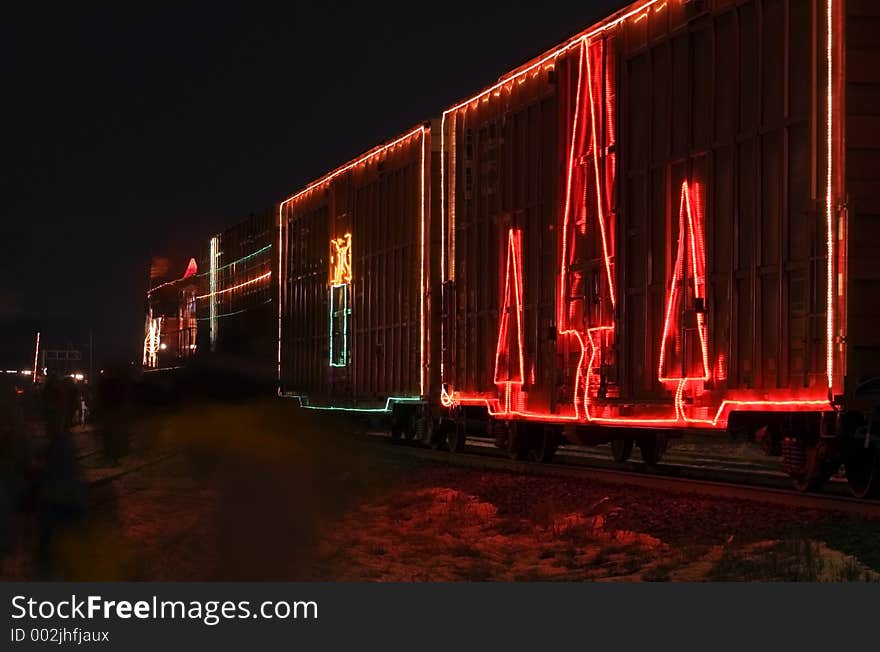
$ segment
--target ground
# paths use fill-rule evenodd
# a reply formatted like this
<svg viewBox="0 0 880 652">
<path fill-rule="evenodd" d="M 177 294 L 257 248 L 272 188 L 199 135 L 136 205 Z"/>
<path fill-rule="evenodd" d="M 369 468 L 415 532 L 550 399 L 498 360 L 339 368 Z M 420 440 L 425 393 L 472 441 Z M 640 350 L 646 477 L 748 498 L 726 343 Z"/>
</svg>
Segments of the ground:
<svg viewBox="0 0 880 652">
<path fill-rule="evenodd" d="M 403 448 L 360 435 L 347 422 L 316 417 L 275 401 L 255 405 L 209 406 L 158 413 L 138 420 L 129 433 L 132 445 L 120 461 L 104 461 L 99 438 L 88 430 L 76 433 L 84 481 L 89 487 L 89 509 L 84 521 L 57 538 L 51 572 L 53 578 L 99 580 L 346 580 L 363 581 L 550 580 L 650 581 L 761 580 L 880 580 L 880 523 L 819 512 L 577 480 L 481 471 L 414 459 Z M 29 556 L 37 516 L 25 518 L 18 552 L 4 562 L 3 579 L 32 579 L 41 573 Z"/>
</svg>

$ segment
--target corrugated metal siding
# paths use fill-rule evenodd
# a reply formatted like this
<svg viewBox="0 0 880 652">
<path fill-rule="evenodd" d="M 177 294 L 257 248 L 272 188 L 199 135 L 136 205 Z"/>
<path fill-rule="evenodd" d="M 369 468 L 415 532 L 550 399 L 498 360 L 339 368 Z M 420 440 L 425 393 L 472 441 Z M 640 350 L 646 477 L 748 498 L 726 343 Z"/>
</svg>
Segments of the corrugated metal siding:
<svg viewBox="0 0 880 652">
<path fill-rule="evenodd" d="M 647 417 L 665 424 L 691 420 L 722 426 L 728 409 L 776 410 L 775 401 L 804 400 L 789 409 L 822 409 L 827 393 L 828 279 L 825 161 L 825 4 L 811 0 L 708 0 L 690 3 L 635 3 L 617 15 L 626 17 L 593 32 L 588 49 L 590 99 L 577 101 L 579 46 L 575 40 L 503 77 L 499 83 L 444 113 L 445 285 L 443 304 L 443 379 L 454 401 L 511 400 L 500 407 L 531 418 L 548 409 L 559 414 L 593 410 L 591 418 Z M 507 234 L 511 227 L 522 232 L 525 380 L 514 396 L 493 374 L 506 278 Z M 675 304 L 669 297 L 680 248 L 686 261 L 705 266 L 705 288 L 688 265 L 675 287 L 683 293 Z M 834 131 L 833 203 L 841 197 L 839 134 Z M 680 233 L 681 197 L 687 197 L 697 217 L 687 233 Z M 595 136 L 577 131 L 575 115 L 595 129 Z M 835 389 L 842 378 L 840 352 L 835 347 Z M 843 336 L 844 319 L 834 311 L 835 336 Z M 579 205 L 567 210 L 566 197 L 574 192 Z M 845 258 L 841 247 L 836 247 L 835 271 Z M 572 173 L 568 174 L 568 152 L 574 139 Z M 506 350 L 498 359 L 508 365 L 515 358 Z M 728 400 L 750 401 L 750 406 L 729 406 Z M 592 368 L 582 362 L 595 355 Z M 611 251 L 606 262 L 601 244 Z"/>
<path fill-rule="evenodd" d="M 557 185 L 559 161 L 556 139 L 557 117 L 555 73 L 541 69 L 520 83 L 513 83 L 486 98 L 464 107 L 448 118 L 446 128 L 457 144 L 448 161 L 454 216 L 448 277 L 455 277 L 445 292 L 445 382 L 474 393 L 493 393 L 500 306 L 504 294 L 508 233 L 511 228 L 522 230 L 523 314 L 524 348 L 528 353 L 524 391 L 538 393 L 549 399 L 553 390 L 555 364 L 552 337 L 555 310 Z"/>
<path fill-rule="evenodd" d="M 853 391 L 867 380 L 880 377 L 880 267 L 880 138 L 880 3 L 869 0 L 848 0 L 847 5 L 846 28 L 847 43 L 846 54 L 846 181 L 848 196 L 848 244 L 847 389 Z"/>
<path fill-rule="evenodd" d="M 419 396 L 421 387 L 422 195 L 423 178 L 425 185 L 425 247 L 430 241 L 430 137 L 427 128 L 374 155 L 282 205 L 284 232 L 281 369 L 281 381 L 284 391 L 307 395 L 312 402 L 345 405 L 362 405 L 379 402 L 390 396 Z M 329 295 L 331 240 L 342 236 L 351 233 L 350 315 L 347 365 L 331 367 L 329 359 L 330 338 Z"/>
<path fill-rule="evenodd" d="M 701 188 L 705 200 L 709 355 L 715 374 L 714 390 L 774 390 L 815 388 L 825 381 L 824 224 L 815 196 L 813 122 L 814 3 L 804 0 L 754 0 L 741 3 L 717 3 L 717 9 L 686 21 L 664 11 L 651 11 L 646 19 L 625 28 L 623 125 L 625 196 L 622 280 L 626 295 L 621 328 L 625 395 L 646 399 L 663 397 L 667 392 L 657 380 L 656 362 L 677 235 L 677 197 L 684 180 Z"/>
<path fill-rule="evenodd" d="M 270 379 L 274 370 L 275 344 L 275 309 L 274 300 L 277 294 L 275 283 L 273 241 L 277 232 L 274 211 L 264 211 L 253 215 L 220 233 L 217 284 L 217 334 L 216 353 L 243 355 L 258 360 Z M 266 279 L 252 284 L 248 282 L 262 277 Z M 201 269 L 202 273 L 209 272 L 209 265 Z M 223 291 L 239 285 L 239 290 Z"/>
</svg>

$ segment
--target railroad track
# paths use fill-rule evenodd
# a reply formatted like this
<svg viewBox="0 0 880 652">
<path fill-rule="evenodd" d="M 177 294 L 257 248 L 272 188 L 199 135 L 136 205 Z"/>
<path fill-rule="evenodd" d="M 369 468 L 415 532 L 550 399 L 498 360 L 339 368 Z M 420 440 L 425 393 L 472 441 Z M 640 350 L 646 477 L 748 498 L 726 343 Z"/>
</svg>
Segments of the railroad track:
<svg viewBox="0 0 880 652">
<path fill-rule="evenodd" d="M 499 450 L 490 451 L 491 444 L 481 440 L 469 441 L 466 452 L 457 454 L 434 450 L 415 445 L 402 444 L 391 447 L 396 453 L 452 466 L 535 475 L 597 481 L 609 484 L 639 487 L 722 498 L 738 499 L 797 508 L 810 509 L 854 515 L 870 519 L 880 519 L 880 500 L 861 500 L 836 493 L 802 493 L 775 485 L 775 480 L 784 481 L 785 476 L 724 469 L 711 470 L 705 467 L 659 465 L 653 468 L 631 462 L 622 468 L 610 461 L 602 465 L 589 461 L 583 461 L 587 456 L 577 454 L 578 449 L 560 450 L 554 463 L 523 462 L 510 460 Z M 368 433 L 369 437 L 388 440 L 388 435 L 383 433 Z M 722 475 L 723 479 L 696 476 L 700 473 Z"/>
<path fill-rule="evenodd" d="M 555 462 L 550 464 L 509 460 L 489 439 L 469 438 L 466 453 L 454 454 L 410 444 L 391 445 L 388 432 L 369 432 L 367 438 L 383 442 L 393 453 L 451 466 L 552 477 L 592 480 L 608 484 L 639 487 L 714 497 L 747 500 L 783 506 L 849 514 L 871 519 L 880 519 L 880 500 L 859 500 L 843 494 L 846 489 L 844 482 L 831 482 L 828 486 L 832 493 L 802 493 L 786 488 L 787 476 L 762 469 L 738 468 L 736 462 L 728 468 L 719 464 L 723 460 L 702 458 L 699 464 L 662 464 L 652 467 L 633 461 L 619 465 L 591 449 L 576 446 L 560 448 Z M 171 450 L 152 458 L 89 481 L 89 485 L 96 488 L 107 485 L 125 476 L 162 463 L 179 455 L 180 451 Z"/>
</svg>

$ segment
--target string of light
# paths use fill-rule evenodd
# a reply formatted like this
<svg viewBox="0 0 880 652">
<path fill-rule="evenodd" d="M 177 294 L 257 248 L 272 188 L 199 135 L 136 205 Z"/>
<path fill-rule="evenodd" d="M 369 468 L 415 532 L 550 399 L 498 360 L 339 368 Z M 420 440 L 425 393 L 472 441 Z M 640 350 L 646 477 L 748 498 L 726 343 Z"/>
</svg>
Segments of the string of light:
<svg viewBox="0 0 880 652">
<path fill-rule="evenodd" d="M 213 272 L 218 272 L 251 259 L 271 249 L 273 245 L 270 244 L 215 269 L 189 276 L 184 276 L 180 278 L 165 282 L 148 290 L 148 295 L 164 287 L 172 285 L 184 280 L 192 278 L 200 278 L 208 276 Z"/>
<path fill-rule="evenodd" d="M 257 283 L 270 277 L 272 273 L 272 270 L 252 279 L 237 284 L 222 290 L 217 290 L 195 297 L 198 299 L 208 298 L 214 296 L 219 296 Z"/>
</svg>

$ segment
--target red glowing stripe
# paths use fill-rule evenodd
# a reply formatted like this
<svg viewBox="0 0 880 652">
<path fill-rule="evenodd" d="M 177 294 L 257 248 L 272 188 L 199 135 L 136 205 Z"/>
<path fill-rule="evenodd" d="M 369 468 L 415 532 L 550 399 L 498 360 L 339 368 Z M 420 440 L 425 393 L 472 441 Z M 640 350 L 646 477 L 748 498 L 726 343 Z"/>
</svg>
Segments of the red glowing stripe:
<svg viewBox="0 0 880 652">
<path fill-rule="evenodd" d="M 826 47 L 827 89 L 826 124 L 827 133 L 826 208 L 827 244 L 827 288 L 826 359 L 827 381 L 830 391 L 833 386 L 834 358 L 834 251 L 834 216 L 833 157 L 833 0 L 827 0 Z"/>
<path fill-rule="evenodd" d="M 425 340 L 427 336 L 426 325 L 426 268 L 425 264 L 426 254 L 426 226 L 425 222 L 426 210 L 426 150 L 427 144 L 424 129 L 421 137 L 420 176 L 420 295 L 420 395 L 425 396 L 426 352 Z"/>
<path fill-rule="evenodd" d="M 827 399 L 805 400 L 773 400 L 761 401 L 723 400 L 713 419 L 695 419 L 684 417 L 687 423 L 715 427 L 725 424 L 726 418 L 735 406 L 740 411 L 762 411 L 767 410 L 792 412 L 805 410 L 809 411 L 826 410 L 831 409 L 831 404 Z"/>
<path fill-rule="evenodd" d="M 413 137 L 420 134 L 423 138 L 426 131 L 425 125 L 420 125 L 392 141 L 374 148 L 357 158 L 312 182 L 303 189 L 284 200 L 281 204 L 282 207 L 287 204 L 295 201 L 302 196 L 317 187 L 328 183 L 340 175 Z"/>
<path fill-rule="evenodd" d="M 252 279 L 240 283 L 222 290 L 197 296 L 196 298 L 199 299 L 207 298 L 213 296 L 218 296 L 245 287 L 255 284 L 270 277 L 272 273 L 272 270 Z"/>
<path fill-rule="evenodd" d="M 648 0 L 634 9 L 620 13 L 614 14 L 588 28 L 542 56 L 530 64 L 502 76 L 499 81 L 473 96 L 458 103 L 445 111 L 444 115 L 458 110 L 494 92 L 508 83 L 530 73 L 575 47 L 599 34 L 612 28 L 657 3 L 660 0 Z"/>
</svg>

